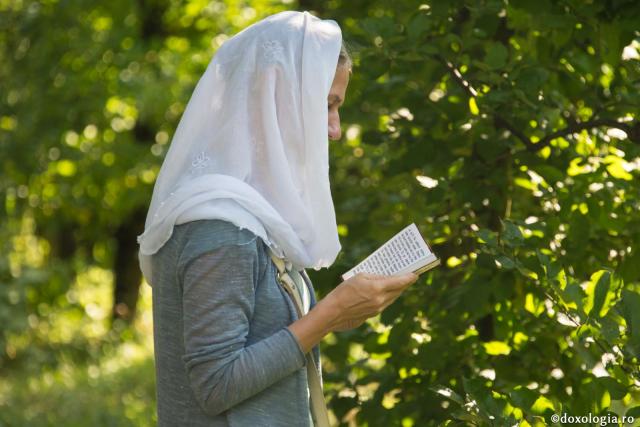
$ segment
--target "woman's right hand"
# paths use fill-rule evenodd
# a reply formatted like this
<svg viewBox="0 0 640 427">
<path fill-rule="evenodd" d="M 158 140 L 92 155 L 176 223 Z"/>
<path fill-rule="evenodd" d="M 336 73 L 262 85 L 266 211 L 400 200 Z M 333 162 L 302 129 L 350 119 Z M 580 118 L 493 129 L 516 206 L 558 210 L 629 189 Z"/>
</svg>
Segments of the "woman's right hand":
<svg viewBox="0 0 640 427">
<path fill-rule="evenodd" d="M 355 328 L 364 323 L 366 319 L 375 316 L 396 300 L 407 287 L 416 282 L 418 275 L 411 273 L 400 275 L 387 276 L 364 273 L 359 273 L 344 281 L 330 292 L 318 305 L 326 305 L 328 310 L 333 313 L 330 329 L 334 331 L 343 331 Z"/>
<path fill-rule="evenodd" d="M 360 326 L 365 320 L 378 314 L 397 299 L 403 291 L 417 280 L 418 276 L 413 273 L 402 275 L 387 276 L 359 273 L 343 282 L 331 291 L 326 297 L 321 300 L 305 315 L 288 326 L 289 330 L 297 340 L 302 351 L 306 353 L 327 334 L 334 331 L 343 331 Z"/>
</svg>

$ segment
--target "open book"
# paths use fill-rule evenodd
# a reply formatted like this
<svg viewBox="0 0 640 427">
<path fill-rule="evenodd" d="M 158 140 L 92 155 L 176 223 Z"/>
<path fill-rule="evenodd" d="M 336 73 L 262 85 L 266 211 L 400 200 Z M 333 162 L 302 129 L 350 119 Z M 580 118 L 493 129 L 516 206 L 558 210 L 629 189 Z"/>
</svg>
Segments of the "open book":
<svg viewBox="0 0 640 427">
<path fill-rule="evenodd" d="M 432 253 L 428 245 L 420 234 L 415 223 L 412 223 L 394 236 L 360 263 L 347 272 L 342 275 L 342 279 L 345 280 L 358 273 L 363 272 L 382 275 L 387 275 L 404 274 L 410 272 L 414 272 L 418 275 L 435 267 L 440 264 L 440 260 Z"/>
</svg>

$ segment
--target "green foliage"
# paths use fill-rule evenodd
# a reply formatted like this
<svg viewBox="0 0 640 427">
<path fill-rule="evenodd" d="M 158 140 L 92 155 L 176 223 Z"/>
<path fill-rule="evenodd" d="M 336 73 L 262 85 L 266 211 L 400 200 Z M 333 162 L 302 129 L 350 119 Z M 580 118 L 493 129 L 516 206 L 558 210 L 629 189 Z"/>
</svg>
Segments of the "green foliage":
<svg viewBox="0 0 640 427">
<path fill-rule="evenodd" d="M 435 425 L 440 423 L 485 425 L 548 424 L 552 413 L 580 414 L 614 412 L 621 415 L 638 400 L 638 363 L 635 301 L 640 295 L 638 263 L 639 159 L 640 149 L 637 81 L 640 71 L 635 20 L 640 16 L 638 3 L 493 1 L 435 1 L 417 5 L 368 2 L 365 10 L 350 2 L 337 5 L 325 14 L 343 17 L 343 30 L 357 48 L 357 60 L 342 120 L 350 126 L 345 144 L 333 144 L 333 185 L 345 251 L 330 271 L 313 276 L 325 293 L 343 272 L 410 221 L 415 221 L 445 262 L 442 267 L 428 274 L 380 317 L 380 323 L 324 346 L 332 362 L 336 414 L 356 418 L 358 425 Z M 355 365 L 346 381 L 342 365 L 359 345 L 364 346 Z"/>
<path fill-rule="evenodd" d="M 6 395 L 0 415 L 0 425 L 15 426 L 43 426 L 62 425 L 72 427 L 99 426 L 155 426 L 157 423 L 155 411 L 155 372 L 152 358 L 147 357 L 137 360 L 128 353 L 138 349 L 131 343 L 121 346 L 120 351 L 105 351 L 110 355 L 97 358 L 88 364 L 67 360 L 61 356 L 56 369 L 39 369 L 38 376 L 24 377 L 25 370 L 16 371 L 9 374 L 0 389 L 0 393 Z M 143 354 L 148 355 L 147 349 L 143 349 Z"/>
<path fill-rule="evenodd" d="M 59 424 L 55 407 L 77 416 L 64 425 L 148 425 L 154 418 L 149 354 L 135 362 L 144 369 L 122 367 L 112 375 L 98 367 L 114 356 L 99 350 L 109 340 L 108 299 L 117 227 L 148 206 L 151 189 L 172 133 L 195 84 L 222 40 L 255 20 L 288 7 L 308 8 L 339 22 L 355 56 L 354 72 L 342 113 L 344 141 L 331 143 L 332 186 L 343 250 L 332 269 L 310 273 L 322 295 L 338 283 L 340 275 L 408 223 L 416 222 L 444 264 L 426 275 L 378 317 L 357 330 L 328 336 L 323 346 L 326 391 L 332 411 L 344 425 L 546 425 L 552 414 L 625 414 L 639 417 L 640 299 L 640 150 L 639 39 L 640 5 L 637 1 L 461 0 L 413 2 L 342 1 L 283 4 L 267 2 L 159 0 L 137 2 L 0 0 L 0 193 L 2 200 L 0 275 L 0 371 L 15 393 L 0 385 L 0 422 L 21 425 Z M 140 384 L 133 396 L 120 402 L 114 397 L 133 384 Z M 125 421 L 116 407 L 123 402 L 130 412 Z M 41 368 L 55 380 L 38 380 Z"/>
</svg>

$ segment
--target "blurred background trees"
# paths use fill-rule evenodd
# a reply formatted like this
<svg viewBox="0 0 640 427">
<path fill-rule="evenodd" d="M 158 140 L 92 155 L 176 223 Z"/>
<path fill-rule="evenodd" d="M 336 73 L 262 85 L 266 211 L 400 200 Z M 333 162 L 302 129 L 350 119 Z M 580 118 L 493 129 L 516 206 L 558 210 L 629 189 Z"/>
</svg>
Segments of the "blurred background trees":
<svg viewBox="0 0 640 427">
<path fill-rule="evenodd" d="M 193 88 L 219 45 L 242 28 L 272 13 L 287 9 L 306 10 L 339 23 L 356 62 L 342 113 L 343 140 L 331 143 L 332 185 L 343 249 L 332 269 L 310 273 L 321 295 L 337 284 L 341 274 L 410 222 L 415 221 L 445 265 L 427 274 L 389 309 L 357 330 L 328 336 L 323 345 L 326 393 L 336 419 L 345 425 L 546 425 L 552 413 L 639 415 L 640 305 L 640 92 L 640 3 L 630 0 L 341 1 L 21 0 L 0 0 L 0 195 L 2 201 L 0 231 L 0 425 L 155 425 L 155 410 L 149 287 L 141 284 L 135 237 L 142 231 L 154 181 L 177 124 Z"/>
</svg>

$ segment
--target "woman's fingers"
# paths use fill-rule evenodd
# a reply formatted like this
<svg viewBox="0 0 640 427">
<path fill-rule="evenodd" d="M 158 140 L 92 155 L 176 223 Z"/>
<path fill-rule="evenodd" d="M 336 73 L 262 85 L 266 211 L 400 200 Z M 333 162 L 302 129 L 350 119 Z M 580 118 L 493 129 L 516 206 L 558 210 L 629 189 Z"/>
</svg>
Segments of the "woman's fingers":
<svg viewBox="0 0 640 427">
<path fill-rule="evenodd" d="M 378 283 L 380 291 L 378 294 L 378 312 L 381 312 L 394 302 L 403 292 L 406 288 L 417 280 L 418 276 L 412 273 L 409 273 L 404 275 L 386 276 L 382 279 L 380 279 Z"/>
<path fill-rule="evenodd" d="M 361 279 L 375 281 L 380 284 L 384 288 L 389 290 L 396 289 L 400 289 L 404 286 L 411 283 L 415 282 L 419 276 L 414 273 L 407 273 L 400 275 L 393 275 L 389 276 L 385 275 L 380 275 L 368 273 L 360 273 L 355 276 Z"/>
<path fill-rule="evenodd" d="M 344 330 L 359 326 L 367 319 L 381 312 L 394 302 L 406 288 L 417 280 L 418 276 L 413 273 L 389 276 L 360 273 L 344 282 L 330 293 L 326 298 L 331 298 L 340 308 L 340 319 L 337 324 L 337 330 Z"/>
<path fill-rule="evenodd" d="M 379 280 L 384 290 L 388 292 L 395 292 L 403 290 L 418 279 L 418 275 L 411 273 L 401 275 L 385 276 L 384 278 Z"/>
<path fill-rule="evenodd" d="M 368 280 L 377 280 L 385 278 L 390 276 L 381 275 L 370 273 L 359 273 L 354 277 L 356 278 Z"/>
</svg>

